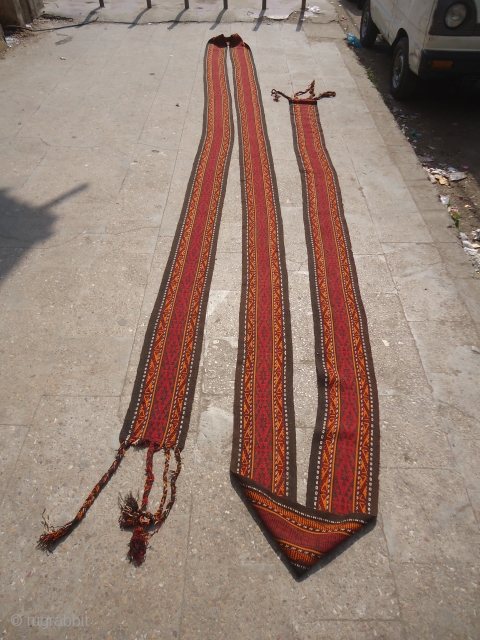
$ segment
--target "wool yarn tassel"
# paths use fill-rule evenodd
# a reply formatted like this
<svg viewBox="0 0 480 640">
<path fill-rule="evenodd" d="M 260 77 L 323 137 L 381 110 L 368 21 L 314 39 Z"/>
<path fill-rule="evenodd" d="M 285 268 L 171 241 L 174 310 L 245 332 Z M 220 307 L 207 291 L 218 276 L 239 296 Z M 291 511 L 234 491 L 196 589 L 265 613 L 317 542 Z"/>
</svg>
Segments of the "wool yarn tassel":
<svg viewBox="0 0 480 640">
<path fill-rule="evenodd" d="M 71 532 L 76 525 L 82 520 L 95 500 L 114 474 L 125 455 L 131 444 L 128 442 L 123 442 L 117 452 L 114 461 L 108 470 L 101 479 L 95 486 L 73 519 L 61 527 L 53 528 L 49 525 L 48 520 L 44 518 L 45 533 L 38 539 L 37 548 L 46 551 L 51 551 L 53 546 L 60 540 Z"/>
</svg>

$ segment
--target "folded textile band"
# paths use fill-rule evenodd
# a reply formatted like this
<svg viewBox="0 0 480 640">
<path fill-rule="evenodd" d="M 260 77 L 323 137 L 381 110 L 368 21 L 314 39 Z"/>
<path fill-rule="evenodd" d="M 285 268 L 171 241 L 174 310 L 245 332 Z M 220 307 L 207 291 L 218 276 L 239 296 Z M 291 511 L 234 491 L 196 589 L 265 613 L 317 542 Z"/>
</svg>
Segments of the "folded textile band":
<svg viewBox="0 0 480 640">
<path fill-rule="evenodd" d="M 239 133 L 243 220 L 243 270 L 231 469 L 250 505 L 297 573 L 301 574 L 377 515 L 379 447 L 377 393 L 367 329 L 336 175 L 326 149 L 318 116 L 317 99 L 334 96 L 332 91 L 315 96 L 314 84 L 290 98 L 278 90 L 271 91 L 276 102 L 282 96 L 289 99 L 294 140 L 303 185 L 305 230 L 308 254 L 318 388 L 318 410 L 310 460 L 306 507 L 297 502 L 292 349 L 287 274 L 280 207 L 259 86 L 250 48 L 236 33 L 229 38 L 218 36 L 208 42 L 205 58 L 205 113 L 203 133 L 169 260 L 147 332 L 131 403 L 121 435 L 121 446 L 111 467 L 91 493 L 74 519 L 62 528 L 46 530 L 38 545 L 48 550 L 80 522 L 131 446 L 147 447 L 146 480 L 141 503 L 131 494 L 120 500 L 120 527 L 133 529 L 128 555 L 138 565 L 144 560 L 148 542 L 165 521 L 175 501 L 177 478 L 182 466 L 180 455 L 187 435 L 201 350 L 207 302 L 212 274 L 226 180 L 233 141 L 233 123 L 226 65 L 227 49 L 231 52 Z M 165 454 L 164 490 L 158 511 L 148 511 L 148 498 L 154 481 L 153 456 L 161 450 Z M 174 471 L 169 471 L 172 451 L 177 462 Z"/>
</svg>

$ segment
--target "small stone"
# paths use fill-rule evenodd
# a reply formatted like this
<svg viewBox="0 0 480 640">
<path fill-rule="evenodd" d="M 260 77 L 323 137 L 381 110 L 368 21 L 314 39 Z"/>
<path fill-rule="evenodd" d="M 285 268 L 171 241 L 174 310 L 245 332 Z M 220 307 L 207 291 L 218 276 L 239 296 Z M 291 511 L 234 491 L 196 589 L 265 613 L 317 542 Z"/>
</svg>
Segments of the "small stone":
<svg viewBox="0 0 480 640">
<path fill-rule="evenodd" d="M 473 352 L 476 352 L 474 353 L 480 354 L 480 349 L 475 346 L 472 346 L 471 348 Z"/>
</svg>

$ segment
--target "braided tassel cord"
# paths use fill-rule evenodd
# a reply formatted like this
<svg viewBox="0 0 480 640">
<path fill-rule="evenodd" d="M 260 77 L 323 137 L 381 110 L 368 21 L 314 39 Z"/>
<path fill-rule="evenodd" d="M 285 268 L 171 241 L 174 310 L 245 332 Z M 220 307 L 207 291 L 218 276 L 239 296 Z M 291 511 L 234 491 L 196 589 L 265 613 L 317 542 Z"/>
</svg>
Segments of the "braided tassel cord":
<svg viewBox="0 0 480 640">
<path fill-rule="evenodd" d="M 176 494 L 176 481 L 183 465 L 178 447 L 174 452 L 177 465 L 174 472 L 169 472 L 171 450 L 165 451 L 165 463 L 163 477 L 163 493 L 158 510 L 153 514 L 147 510 L 149 495 L 154 482 L 153 465 L 153 455 L 157 450 L 154 445 L 150 445 L 147 455 L 146 468 L 146 480 L 141 505 L 137 505 L 139 500 L 130 493 L 124 498 L 119 498 L 120 515 L 119 524 L 122 529 L 133 528 L 133 533 L 129 545 L 127 556 L 131 562 L 137 565 L 141 565 L 145 558 L 149 541 L 153 535 L 158 532 L 168 516 L 175 502 Z M 170 498 L 165 507 L 165 505 L 170 485 Z M 153 530 L 148 529 L 153 526 Z"/>
<path fill-rule="evenodd" d="M 315 80 L 313 80 L 306 90 L 294 93 L 293 97 L 288 96 L 284 93 L 276 89 L 272 89 L 271 94 L 273 97 L 274 101 L 278 102 L 281 96 L 292 102 L 312 101 L 316 101 L 322 99 L 322 98 L 335 97 L 336 93 L 333 91 L 327 91 L 319 94 L 315 97 Z M 308 98 L 301 98 L 300 96 L 308 94 Z"/>
<path fill-rule="evenodd" d="M 44 518 L 45 533 L 38 539 L 37 548 L 46 551 L 50 551 L 55 544 L 70 533 L 76 525 L 82 521 L 91 506 L 99 494 L 109 481 L 117 469 L 131 444 L 127 442 L 123 442 L 117 452 L 114 461 L 108 470 L 101 479 L 95 486 L 83 504 L 73 520 L 60 527 L 56 528 L 50 527 L 48 520 Z"/>
</svg>

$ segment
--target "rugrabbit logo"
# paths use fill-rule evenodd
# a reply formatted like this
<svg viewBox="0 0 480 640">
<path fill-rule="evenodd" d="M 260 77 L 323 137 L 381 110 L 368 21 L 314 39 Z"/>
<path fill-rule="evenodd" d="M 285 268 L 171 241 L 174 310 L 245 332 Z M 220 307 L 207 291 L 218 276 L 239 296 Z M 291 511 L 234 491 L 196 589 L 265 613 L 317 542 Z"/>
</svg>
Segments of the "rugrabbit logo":
<svg viewBox="0 0 480 640">
<path fill-rule="evenodd" d="M 81 616 L 74 614 L 65 614 L 49 616 L 45 615 L 26 615 L 17 613 L 12 615 L 10 619 L 11 624 L 15 627 L 25 626 L 30 627 L 37 627 L 43 629 L 47 629 L 53 627 L 89 627 L 88 613 Z"/>
</svg>

